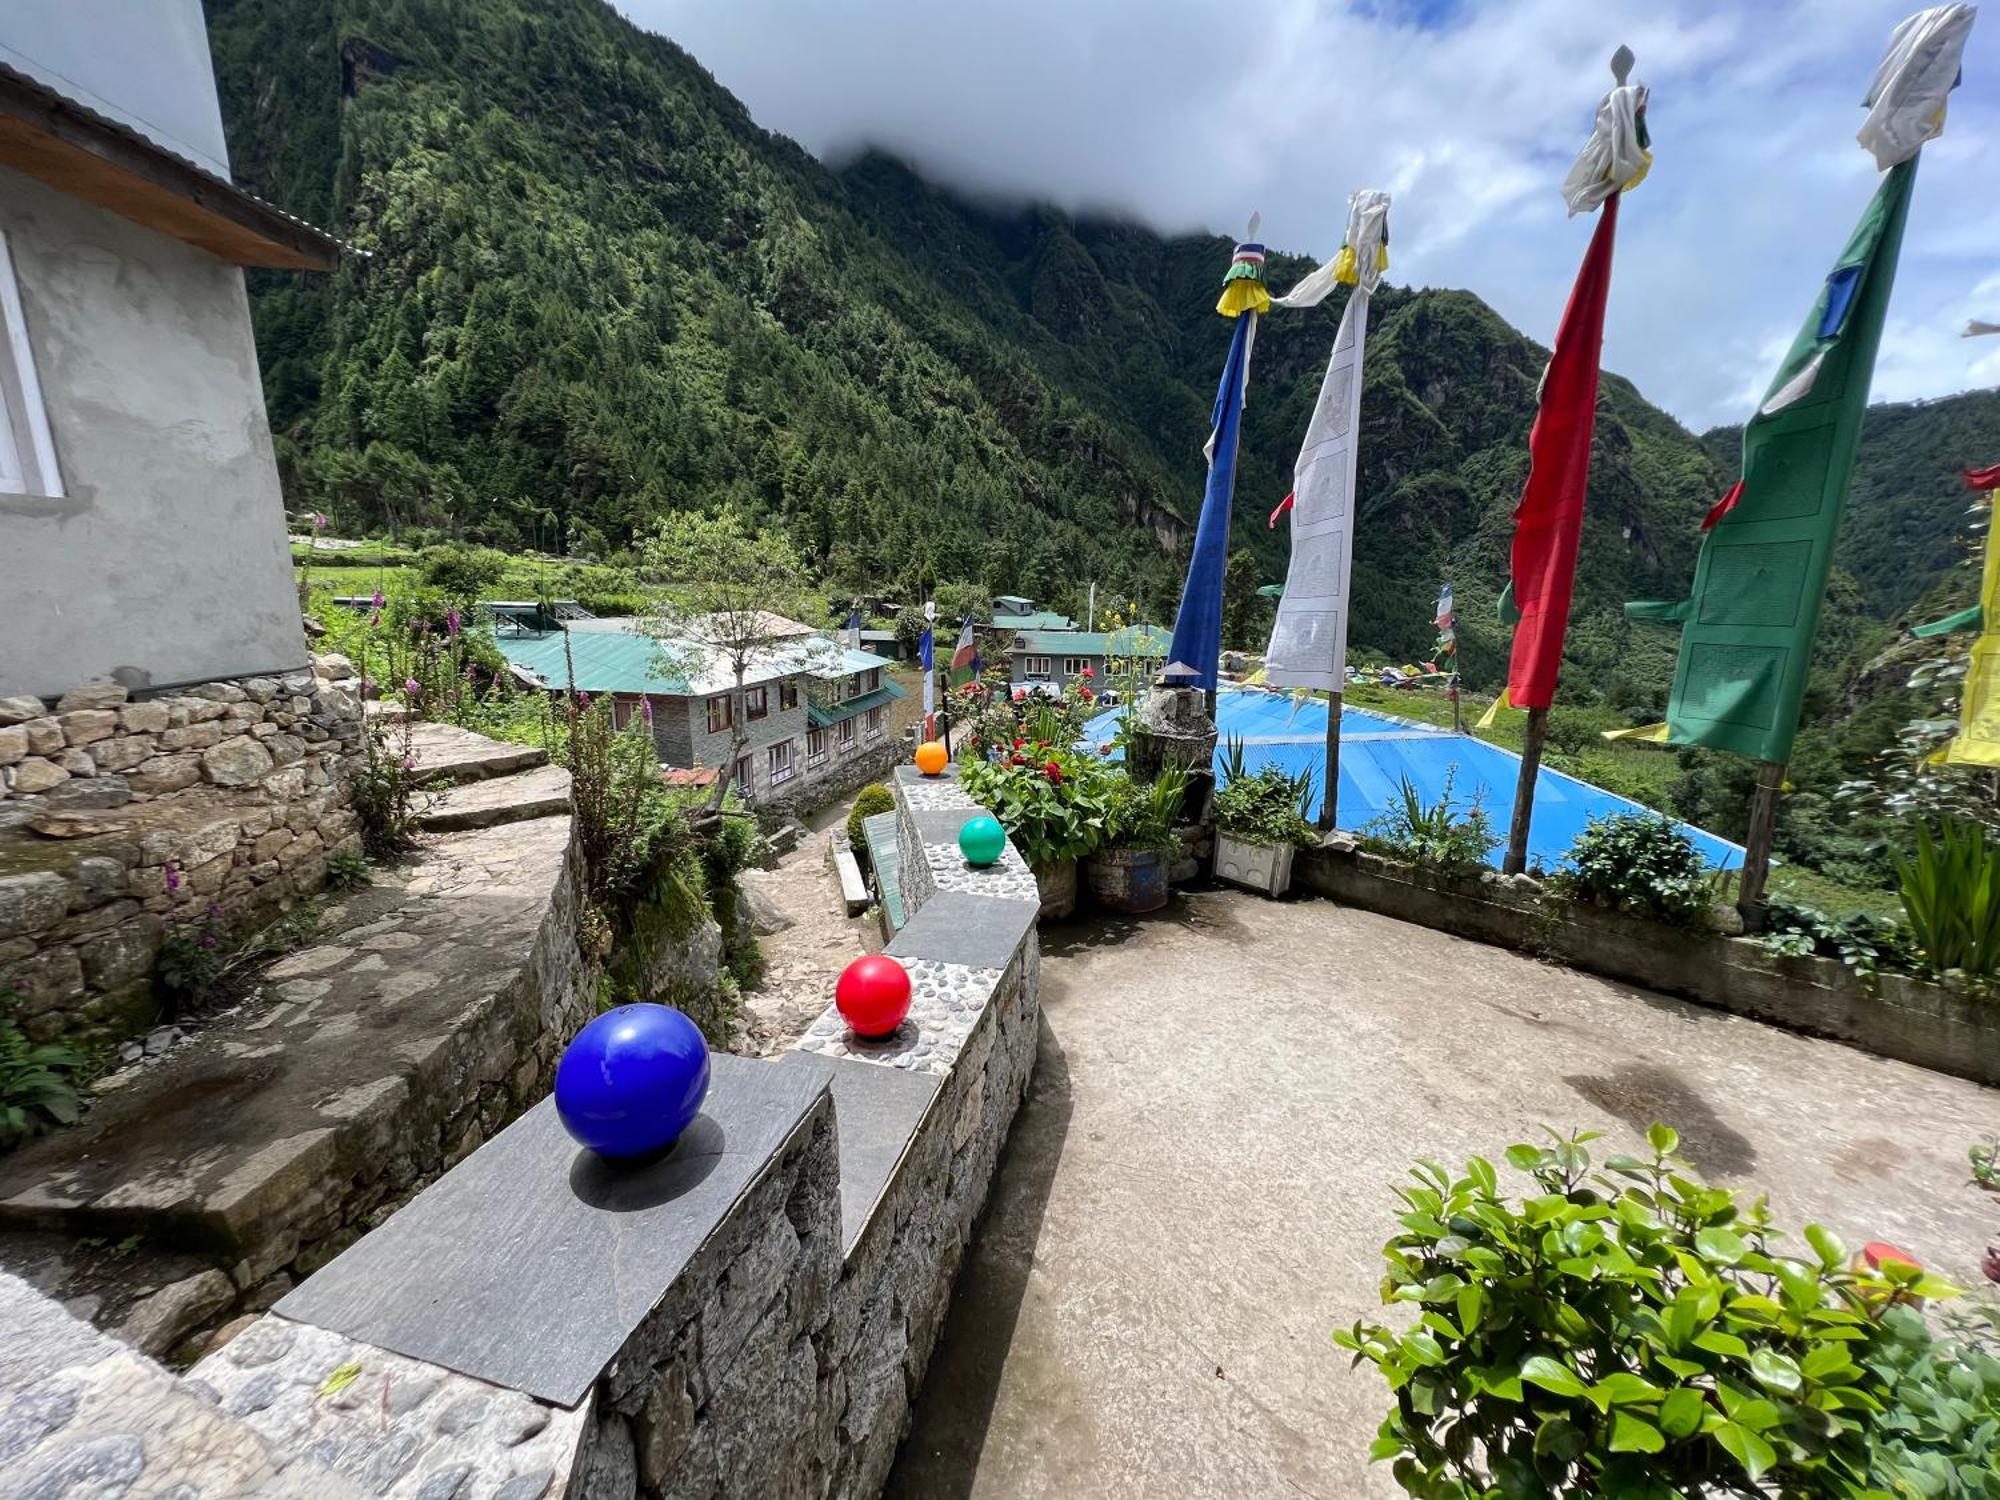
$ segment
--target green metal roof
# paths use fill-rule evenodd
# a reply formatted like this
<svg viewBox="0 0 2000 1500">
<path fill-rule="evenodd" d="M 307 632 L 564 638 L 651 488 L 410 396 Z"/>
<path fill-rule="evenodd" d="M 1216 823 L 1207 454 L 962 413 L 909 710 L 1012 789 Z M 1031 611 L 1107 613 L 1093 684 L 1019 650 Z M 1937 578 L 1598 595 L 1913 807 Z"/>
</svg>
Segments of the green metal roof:
<svg viewBox="0 0 2000 1500">
<path fill-rule="evenodd" d="M 558 690 L 569 683 L 570 663 L 565 661 L 565 636 L 573 666 L 578 691 L 673 696 L 703 696 L 727 690 L 733 685 L 733 673 L 717 652 L 691 685 L 686 674 L 662 655 L 659 641 L 647 634 L 592 622 L 590 627 L 536 634 L 497 633 L 495 642 L 510 664 L 534 674 L 546 687 Z M 745 685 L 757 685 L 804 673 L 826 680 L 894 665 L 892 661 L 869 652 L 848 648 L 822 637 L 814 643 L 778 646 L 745 673 Z"/>
<path fill-rule="evenodd" d="M 808 700 L 806 707 L 809 724 L 815 727 L 827 727 L 906 696 L 904 688 L 894 682 L 885 681 L 882 687 L 831 707 L 824 708 Z"/>
<path fill-rule="evenodd" d="M 1057 612 L 1043 611 L 1016 615 L 997 615 L 992 623 L 992 628 L 999 629 L 1067 631 L 1074 628 L 1074 620 Z"/>
<path fill-rule="evenodd" d="M 1024 631 L 1019 633 L 1012 651 L 1038 655 L 1095 657 L 1120 656 L 1165 658 L 1171 643 L 1171 634 L 1158 626 L 1140 625 L 1107 632 L 1048 631 Z"/>
<path fill-rule="evenodd" d="M 556 631 L 537 635 L 497 634 L 496 643 L 510 664 L 534 674 L 547 687 L 557 690 L 570 684 L 571 663 L 574 669 L 574 686 L 580 691 L 682 696 L 690 694 L 687 680 L 661 657 L 654 637 L 619 631 Z M 565 660 L 565 640 L 569 648 L 569 661 Z"/>
</svg>

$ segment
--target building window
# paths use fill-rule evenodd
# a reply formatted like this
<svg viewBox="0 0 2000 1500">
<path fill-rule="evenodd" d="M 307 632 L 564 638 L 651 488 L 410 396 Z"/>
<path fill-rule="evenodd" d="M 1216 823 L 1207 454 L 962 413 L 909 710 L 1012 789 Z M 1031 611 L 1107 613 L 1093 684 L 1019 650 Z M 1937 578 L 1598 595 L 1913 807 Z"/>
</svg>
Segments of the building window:
<svg viewBox="0 0 2000 1500">
<path fill-rule="evenodd" d="M 637 705 L 629 700 L 618 698 L 613 701 L 614 728 L 622 730 L 628 727 L 637 711 Z"/>
<path fill-rule="evenodd" d="M 756 721 L 768 716 L 768 689 L 762 685 L 745 689 L 744 696 L 746 721 Z"/>
<path fill-rule="evenodd" d="M 59 471 L 6 236 L 0 232 L 0 492 L 60 497 L 65 493 Z"/>
<path fill-rule="evenodd" d="M 1066 657 L 1064 661 L 1064 677 L 1069 678 L 1079 677 L 1087 670 L 1092 670 L 1090 659 L 1082 657 Z"/>
<path fill-rule="evenodd" d="M 779 705 L 780 711 L 796 710 L 799 706 L 799 688 L 794 680 L 785 680 L 779 684 Z"/>
<path fill-rule="evenodd" d="M 863 675 L 864 691 L 871 692 L 879 690 L 882 684 L 881 668 L 871 669 Z"/>
<path fill-rule="evenodd" d="M 739 793 L 746 798 L 753 796 L 754 785 L 751 757 L 746 756 L 737 761 L 734 772 L 734 782 Z"/>
<path fill-rule="evenodd" d="M 867 733 L 871 737 L 879 736 L 883 731 L 884 725 L 884 714 L 881 708 L 870 708 L 866 714 Z"/>
<path fill-rule="evenodd" d="M 824 729 L 819 727 L 808 728 L 806 739 L 806 750 L 808 763 L 812 764 L 823 760 L 827 752 L 826 734 Z"/>
<path fill-rule="evenodd" d="M 720 733 L 731 728 L 733 723 L 729 696 L 724 694 L 707 699 L 707 731 L 711 734 Z"/>
<path fill-rule="evenodd" d="M 1030 655 L 1023 658 L 1023 675 L 1026 680 L 1037 681 L 1045 681 L 1050 677 L 1051 657 Z"/>
<path fill-rule="evenodd" d="M 773 786 L 789 779 L 793 774 L 793 743 L 789 740 L 767 747 L 767 779 Z"/>
<path fill-rule="evenodd" d="M 841 721 L 837 727 L 838 744 L 844 749 L 853 745 L 855 741 L 855 721 L 851 717 Z"/>
</svg>

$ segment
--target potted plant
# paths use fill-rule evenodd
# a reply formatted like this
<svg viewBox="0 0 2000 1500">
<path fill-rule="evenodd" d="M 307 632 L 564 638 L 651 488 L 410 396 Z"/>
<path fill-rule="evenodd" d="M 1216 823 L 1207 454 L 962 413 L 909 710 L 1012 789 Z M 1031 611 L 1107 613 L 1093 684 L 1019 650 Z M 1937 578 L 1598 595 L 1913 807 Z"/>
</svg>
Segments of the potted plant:
<svg viewBox="0 0 2000 1500">
<path fill-rule="evenodd" d="M 1168 900 L 1169 872 L 1180 845 L 1174 827 L 1180 816 L 1188 778 L 1184 770 L 1170 766 L 1148 784 L 1125 774 L 1114 776 L 1107 800 L 1104 843 L 1084 862 L 1083 871 L 1094 904 L 1109 910 L 1136 915 L 1160 909 Z"/>
<path fill-rule="evenodd" d="M 961 787 L 995 815 L 1035 874 L 1042 902 L 1041 920 L 1057 920 L 1072 913 L 1076 899 L 1077 862 L 1103 841 L 1112 772 L 1096 758 L 1022 736 L 1011 746 L 999 747 L 961 766 Z"/>
<path fill-rule="evenodd" d="M 1315 775 L 1311 767 L 1295 774 L 1272 762 L 1252 772 L 1245 768 L 1240 740 L 1229 743 L 1225 759 L 1223 783 L 1215 795 L 1218 824 L 1214 866 L 1217 878 L 1275 897 L 1289 889 L 1294 849 L 1316 845 L 1319 834 L 1307 816 L 1313 804 Z"/>
</svg>

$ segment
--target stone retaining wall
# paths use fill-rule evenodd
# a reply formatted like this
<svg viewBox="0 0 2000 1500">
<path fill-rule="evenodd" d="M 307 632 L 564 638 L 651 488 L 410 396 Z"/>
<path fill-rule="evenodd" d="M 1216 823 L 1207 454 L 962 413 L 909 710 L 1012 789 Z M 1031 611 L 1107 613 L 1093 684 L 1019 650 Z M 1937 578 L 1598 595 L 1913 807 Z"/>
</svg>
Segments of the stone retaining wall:
<svg viewBox="0 0 2000 1500">
<path fill-rule="evenodd" d="M 1033 1065 L 1038 1029 L 1036 907 L 997 869 L 989 886 L 938 890 L 921 902 L 889 950 L 913 972 L 912 1020 L 892 1038 L 863 1044 L 825 1017 L 793 1053 L 770 1063 L 720 1056 L 702 1119 L 665 1160 L 612 1170 L 566 1142 L 545 1100 L 165 1392 L 198 1399 L 210 1415 L 152 1435 L 136 1454 L 149 1494 L 183 1483 L 220 1494 L 247 1473 L 274 1476 L 266 1493 L 507 1500 L 877 1495 L 887 1475 L 945 1315 L 952 1283 Z M 152 1367 L 127 1402 L 110 1393 L 78 1414 L 72 1351 L 47 1338 L 0 1362 L 0 1430 L 25 1435 L 9 1471 L 55 1490 L 102 1459 L 132 1468 L 134 1425 L 163 1399 Z M 899 787 L 899 808 L 935 869 L 946 857 L 937 825 L 977 809 Z"/>
<path fill-rule="evenodd" d="M 1355 849 L 1324 847 L 1300 851 L 1294 863 L 1294 884 L 1353 906 L 1551 959 L 1595 973 L 1985 1084 L 2000 1084 L 2000 1005 L 1902 975 L 1880 974 L 1873 994 L 1856 971 L 1835 959 L 1778 957 L 1753 939 L 1691 933 L 1545 893 L 1533 879 L 1489 874 L 1464 878 L 1440 877 Z"/>
<path fill-rule="evenodd" d="M 361 703 L 343 659 L 329 657 L 314 672 L 207 683 L 135 702 L 118 683 L 87 684 L 51 704 L 34 697 L 0 698 L 0 994 L 15 993 L 15 1016 L 30 1038 L 96 1041 L 135 1034 L 153 1022 L 152 972 L 168 924 L 217 922 L 234 932 L 270 919 L 283 904 L 323 886 L 328 854 L 359 848 L 357 819 L 349 807 L 348 765 L 362 750 Z"/>
</svg>

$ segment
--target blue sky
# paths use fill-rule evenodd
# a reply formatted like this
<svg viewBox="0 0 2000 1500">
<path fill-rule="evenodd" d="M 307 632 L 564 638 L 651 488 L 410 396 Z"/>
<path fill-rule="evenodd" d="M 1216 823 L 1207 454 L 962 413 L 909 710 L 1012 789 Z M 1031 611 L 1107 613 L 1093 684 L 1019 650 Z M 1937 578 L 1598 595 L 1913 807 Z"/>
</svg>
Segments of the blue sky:
<svg viewBox="0 0 2000 1500">
<path fill-rule="evenodd" d="M 1017 0 L 973 7 L 930 0 L 615 0 L 630 17 L 688 48 L 767 125 L 832 160 L 872 142 L 910 158 L 932 178 L 982 192 L 1131 215 L 1161 229 L 1237 232 L 1254 208 L 1272 246 L 1322 257 L 1338 246 L 1349 191 L 1366 185 L 1391 191 L 1392 282 L 1471 288 L 1532 337 L 1548 342 L 1590 229 L 1567 218 L 1557 187 L 1610 80 L 1605 61 L 1621 41 L 1638 54 L 1637 77 L 1651 85 L 1656 168 L 1623 209 L 1604 361 L 1695 429 L 1748 415 L 1876 181 L 1872 161 L 1854 141 L 1862 94 L 1894 24 L 1916 6 L 1880 0 L 1645 0 Z M 2000 384 L 2000 338 L 1959 339 L 1967 317 L 2000 318 L 2000 13 L 1975 25 L 1944 137 L 1927 147 L 1874 391 L 1877 399 L 1911 399 Z"/>
</svg>

